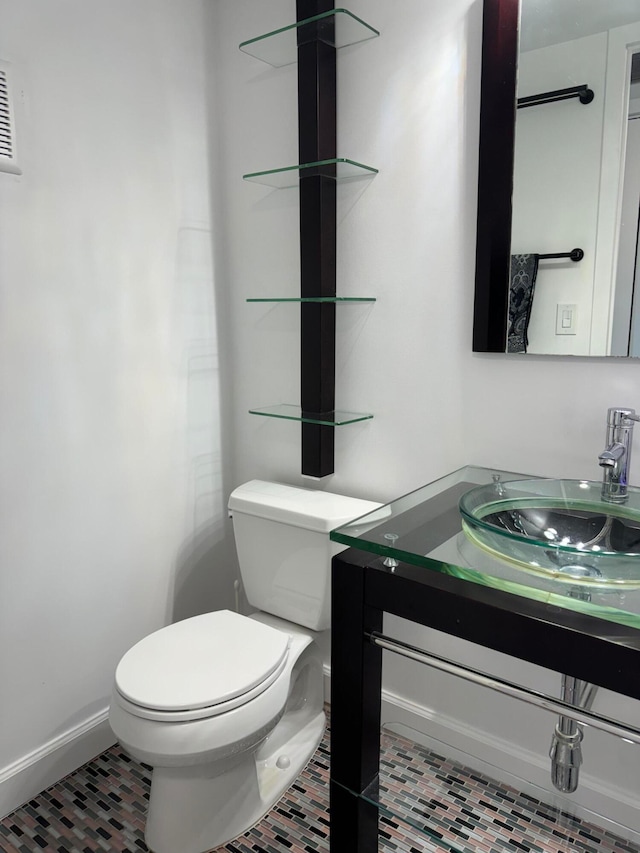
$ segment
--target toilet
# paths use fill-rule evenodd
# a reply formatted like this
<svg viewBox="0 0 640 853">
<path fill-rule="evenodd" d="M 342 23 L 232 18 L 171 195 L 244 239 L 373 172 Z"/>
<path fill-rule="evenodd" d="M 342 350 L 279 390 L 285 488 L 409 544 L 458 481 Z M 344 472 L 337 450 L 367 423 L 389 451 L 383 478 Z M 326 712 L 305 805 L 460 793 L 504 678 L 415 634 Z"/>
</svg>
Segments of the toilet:
<svg viewBox="0 0 640 853">
<path fill-rule="evenodd" d="M 259 611 L 248 617 L 228 610 L 210 612 L 169 625 L 142 639 L 125 654 L 116 669 L 109 718 L 115 736 L 128 754 L 153 768 L 145 835 L 146 843 L 154 853 L 205 853 L 243 834 L 267 813 L 305 767 L 321 739 L 325 723 L 323 708 L 323 660 L 313 635 L 330 627 L 330 558 L 345 547 L 329 541 L 329 531 L 380 506 L 372 502 L 255 479 L 237 488 L 228 499 L 242 579 L 248 602 Z"/>
</svg>

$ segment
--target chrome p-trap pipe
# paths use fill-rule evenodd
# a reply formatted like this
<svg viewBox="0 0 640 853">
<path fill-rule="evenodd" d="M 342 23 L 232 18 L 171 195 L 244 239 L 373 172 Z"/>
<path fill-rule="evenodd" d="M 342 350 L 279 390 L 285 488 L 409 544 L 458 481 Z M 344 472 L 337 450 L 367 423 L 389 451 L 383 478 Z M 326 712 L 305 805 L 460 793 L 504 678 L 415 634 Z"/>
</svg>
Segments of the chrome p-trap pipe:
<svg viewBox="0 0 640 853">
<path fill-rule="evenodd" d="M 582 708 L 578 708 L 566 702 L 495 676 L 491 676 L 474 669 L 426 652 L 409 644 L 373 632 L 365 635 L 371 643 L 386 650 L 393 652 L 464 680 L 490 689 L 550 712 L 572 718 L 581 725 L 589 726 L 640 745 L 640 729 Z"/>
</svg>

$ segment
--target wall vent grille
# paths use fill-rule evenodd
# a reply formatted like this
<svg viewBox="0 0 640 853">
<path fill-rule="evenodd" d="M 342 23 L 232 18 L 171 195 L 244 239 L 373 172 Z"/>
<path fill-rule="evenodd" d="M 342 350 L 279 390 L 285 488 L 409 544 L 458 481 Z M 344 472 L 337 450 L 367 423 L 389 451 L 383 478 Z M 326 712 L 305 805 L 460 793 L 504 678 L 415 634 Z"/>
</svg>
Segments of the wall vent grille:
<svg viewBox="0 0 640 853">
<path fill-rule="evenodd" d="M 20 175 L 21 171 L 17 164 L 17 158 L 15 134 L 15 119 L 10 84 L 10 73 L 8 63 L 0 62 L 0 172 L 7 172 Z"/>
</svg>

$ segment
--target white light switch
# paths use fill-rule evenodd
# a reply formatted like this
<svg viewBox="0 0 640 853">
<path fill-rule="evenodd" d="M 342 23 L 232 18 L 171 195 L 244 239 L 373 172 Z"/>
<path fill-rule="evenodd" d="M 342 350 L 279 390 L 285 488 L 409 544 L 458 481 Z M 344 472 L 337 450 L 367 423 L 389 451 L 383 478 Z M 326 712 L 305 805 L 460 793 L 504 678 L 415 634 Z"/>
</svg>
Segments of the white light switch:
<svg viewBox="0 0 640 853">
<path fill-rule="evenodd" d="M 557 304 L 556 327 L 556 335 L 575 335 L 577 323 L 577 304 Z"/>
</svg>

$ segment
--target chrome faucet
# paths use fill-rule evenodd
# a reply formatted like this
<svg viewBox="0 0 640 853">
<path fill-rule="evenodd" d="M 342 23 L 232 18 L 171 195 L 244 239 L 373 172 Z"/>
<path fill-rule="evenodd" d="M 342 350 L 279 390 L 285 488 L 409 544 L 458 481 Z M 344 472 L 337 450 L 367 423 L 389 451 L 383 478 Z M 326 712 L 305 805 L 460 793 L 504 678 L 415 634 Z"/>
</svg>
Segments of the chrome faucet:
<svg viewBox="0 0 640 853">
<path fill-rule="evenodd" d="M 640 420 L 634 409 L 617 407 L 608 409 L 606 440 L 606 448 L 598 457 L 599 464 L 603 469 L 602 499 L 607 502 L 624 503 L 628 498 L 627 492 L 634 422 Z"/>
</svg>

